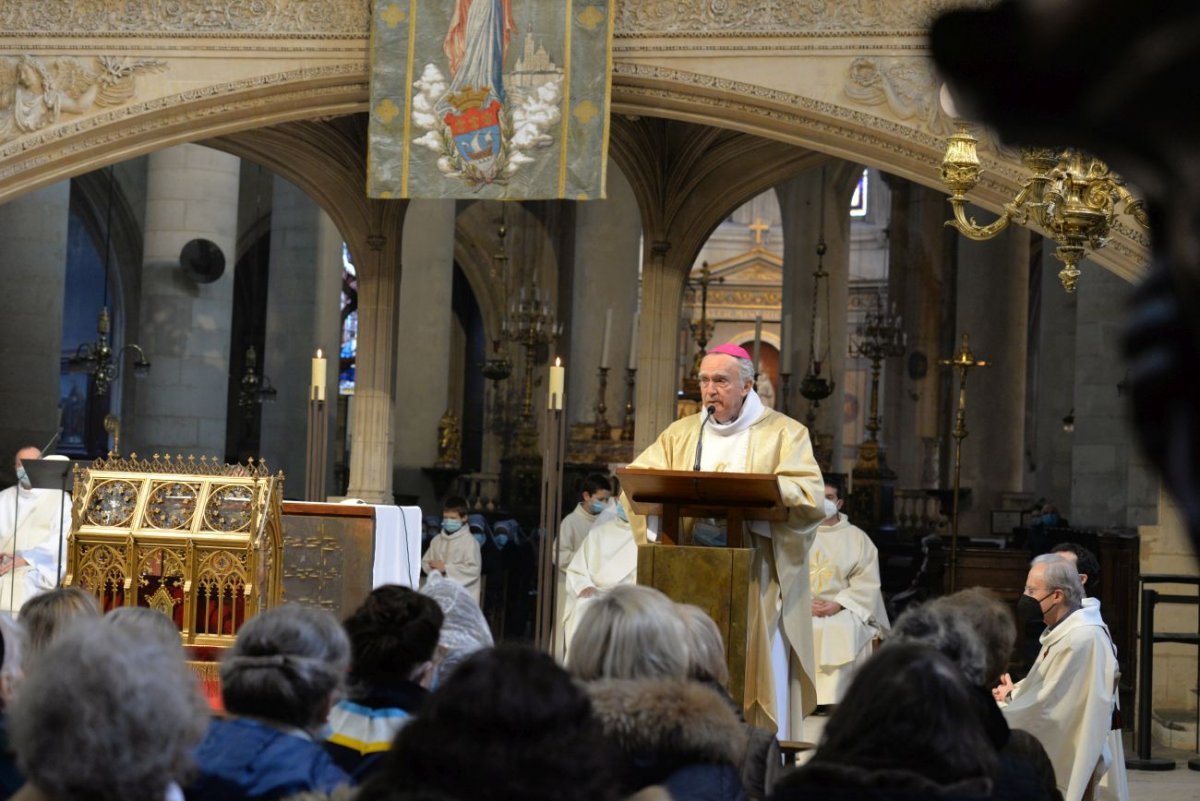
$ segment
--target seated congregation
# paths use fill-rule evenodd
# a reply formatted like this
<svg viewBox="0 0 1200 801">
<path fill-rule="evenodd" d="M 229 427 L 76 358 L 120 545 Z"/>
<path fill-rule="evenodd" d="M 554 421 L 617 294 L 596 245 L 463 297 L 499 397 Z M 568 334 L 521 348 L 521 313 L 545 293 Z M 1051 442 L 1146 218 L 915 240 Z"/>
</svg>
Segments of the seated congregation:
<svg viewBox="0 0 1200 801">
<path fill-rule="evenodd" d="M 652 588 L 620 583 L 586 605 L 563 668 L 548 654 L 514 644 L 496 647 L 469 590 L 450 580 L 431 580 L 419 592 L 396 586 L 379 587 L 342 623 L 323 610 L 295 605 L 278 606 L 248 621 L 220 666 L 223 711 L 216 716 L 201 695 L 172 625 L 152 609 L 122 609 L 102 616 L 92 597 L 74 588 L 52 590 L 26 605 L 19 622 L 0 616 L 0 795 L 26 801 L 200 801 L 355 798 L 365 801 L 503 799 L 713 799 L 1068 799 L 1120 797 L 1118 756 L 1109 749 L 1111 655 L 1097 604 L 1085 600 L 1074 563 L 1054 554 L 1035 559 L 1021 608 L 1044 617 L 1043 651 L 1027 677 L 1013 686 L 1005 674 L 1018 632 L 1009 607 L 981 589 L 961 591 L 908 610 L 851 677 L 805 765 L 784 764 L 774 733 L 747 724 L 729 690 L 724 644 L 716 624 L 697 607 L 679 605 Z"/>
</svg>

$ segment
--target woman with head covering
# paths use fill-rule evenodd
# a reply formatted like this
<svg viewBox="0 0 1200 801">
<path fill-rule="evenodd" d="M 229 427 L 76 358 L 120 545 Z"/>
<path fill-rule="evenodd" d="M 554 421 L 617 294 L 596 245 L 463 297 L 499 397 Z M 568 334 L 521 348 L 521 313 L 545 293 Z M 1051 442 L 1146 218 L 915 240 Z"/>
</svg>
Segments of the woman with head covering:
<svg viewBox="0 0 1200 801">
<path fill-rule="evenodd" d="M 494 644 L 493 636 L 481 610 L 468 590 L 456 582 L 441 576 L 430 576 L 420 592 L 436 601 L 443 614 L 443 621 L 438 640 L 438 644 L 426 684 L 433 690 L 460 662 L 479 649 L 490 647 Z"/>
<path fill-rule="evenodd" d="M 329 791 L 351 779 L 325 751 L 318 737 L 341 690 L 350 659 L 349 639 L 337 620 L 325 610 L 286 604 L 252 617 L 240 630 L 234 645 L 220 669 L 224 707 L 232 718 L 214 720 L 196 753 L 200 776 L 185 792 L 190 801 L 240 801 L 244 799 L 271 801 L 309 790 Z"/>
</svg>

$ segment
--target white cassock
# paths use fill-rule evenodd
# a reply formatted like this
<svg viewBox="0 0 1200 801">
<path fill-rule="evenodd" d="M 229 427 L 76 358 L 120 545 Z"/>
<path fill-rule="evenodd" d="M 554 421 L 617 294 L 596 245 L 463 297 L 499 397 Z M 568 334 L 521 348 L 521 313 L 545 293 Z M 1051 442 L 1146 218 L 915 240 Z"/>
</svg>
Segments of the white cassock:
<svg viewBox="0 0 1200 801">
<path fill-rule="evenodd" d="M 813 617 L 814 652 L 816 663 L 815 683 L 818 704 L 835 704 L 841 701 L 851 677 L 859 664 L 871 655 L 873 640 L 891 629 L 881 593 L 877 549 L 864 531 L 849 523 L 845 514 L 839 514 L 837 524 L 820 526 L 810 550 L 810 587 L 813 600 L 833 601 L 844 608 L 833 616 Z"/>
<path fill-rule="evenodd" d="M 581 502 L 561 521 L 556 548 L 557 583 L 555 606 L 556 611 L 555 642 L 554 654 L 560 663 L 565 662 L 565 623 L 567 588 L 566 582 L 568 566 L 598 518 L 585 509 Z"/>
<path fill-rule="evenodd" d="M 29 563 L 0 577 L 0 610 L 16 612 L 24 602 L 33 596 L 58 586 L 60 566 L 65 566 L 65 552 L 71 521 L 70 496 L 60 490 L 44 489 L 24 489 L 17 485 L 0 492 L 0 552 L 10 557 L 14 554 Z M 60 541 L 63 551 L 59 551 Z"/>
<path fill-rule="evenodd" d="M 566 579 L 567 589 L 564 620 L 564 642 L 568 651 L 574 634 L 590 603 L 618 585 L 636 583 L 637 567 L 637 546 L 629 523 L 616 517 L 593 527 L 568 565 Z M 589 587 L 595 587 L 598 593 L 588 598 L 581 598 L 579 594 Z"/>
<path fill-rule="evenodd" d="M 1057 785 L 1066 801 L 1080 801 L 1089 783 L 1113 769 L 1110 795 L 1099 787 L 1102 797 L 1128 799 L 1123 752 L 1114 753 L 1110 745 L 1118 672 L 1115 648 L 1108 630 L 1101 617 L 1098 602 L 1088 598 L 1085 605 L 1054 627 L 1045 631 L 1040 638 L 1042 648 L 1028 675 L 1015 685 L 1008 701 L 1000 705 L 1010 728 L 1026 730 L 1042 743 L 1054 767 Z"/>
<path fill-rule="evenodd" d="M 444 561 L 443 575 L 465 587 L 478 604 L 480 600 L 480 579 L 482 567 L 481 549 L 471 532 L 469 526 L 464 524 L 457 532 L 450 534 L 443 530 L 433 538 L 422 560 L 422 568 L 428 574 L 434 569 L 428 564 L 432 561 Z"/>
</svg>

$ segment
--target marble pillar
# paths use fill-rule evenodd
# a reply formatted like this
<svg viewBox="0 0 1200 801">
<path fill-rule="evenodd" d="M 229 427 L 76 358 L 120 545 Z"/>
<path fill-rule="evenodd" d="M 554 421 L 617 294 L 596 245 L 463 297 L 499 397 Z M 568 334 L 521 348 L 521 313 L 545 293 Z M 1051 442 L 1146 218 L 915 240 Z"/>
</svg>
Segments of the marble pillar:
<svg viewBox="0 0 1200 801">
<path fill-rule="evenodd" d="M 648 240 L 644 244 L 637 386 L 635 403 L 637 416 L 633 453 L 639 453 L 653 442 L 661 431 L 674 421 L 676 394 L 680 378 L 678 360 L 680 312 L 686 275 L 690 264 L 679 264 L 678 257 L 672 259 L 670 242 Z"/>
<path fill-rule="evenodd" d="M 282 469 L 285 474 L 285 493 L 288 498 L 303 498 L 306 479 L 306 429 L 312 358 L 319 347 L 326 357 L 326 425 L 335 430 L 338 345 L 341 339 L 338 318 L 341 265 L 339 245 L 336 263 L 319 246 L 322 210 L 303 190 L 277 176 L 273 179 L 270 258 L 265 350 L 259 357 L 262 369 L 277 391 L 274 403 L 263 404 L 260 451 L 273 469 Z M 333 469 L 326 467 L 327 480 Z"/>
<path fill-rule="evenodd" d="M 1070 524 L 1085 527 L 1119 527 L 1155 524 L 1158 512 L 1158 479 L 1139 453 L 1129 420 L 1128 398 L 1122 394 L 1121 385 L 1127 371 L 1120 353 L 1120 340 L 1131 284 L 1090 261 L 1083 262 L 1077 293 L 1074 386 L 1075 425 L 1071 467 Z"/>
<path fill-rule="evenodd" d="M 405 288 L 400 297 L 397 325 L 399 346 L 396 356 L 397 383 L 403 395 L 413 402 L 398 404 L 395 418 L 394 483 L 396 494 L 414 498 L 424 509 L 431 509 L 442 500 L 436 497 L 433 485 L 421 469 L 435 465 L 439 455 L 438 422 L 449 407 L 456 415 L 462 431 L 463 412 L 462 403 L 450 404 L 448 390 L 451 373 L 451 332 L 455 315 L 452 307 L 455 231 L 455 202 L 451 200 L 415 200 L 410 203 L 404 225 L 402 257 L 405 268 Z M 461 377 L 461 361 L 456 374 Z"/>
<path fill-rule="evenodd" d="M 121 450 L 146 455 L 157 452 L 218 456 L 224 455 L 235 253 L 240 159 L 210 148 L 188 144 L 153 153 L 149 157 L 139 342 L 152 366 L 149 374 L 137 389 L 134 419 L 127 421 L 128 434 Z M 226 258 L 225 272 L 217 281 L 199 285 L 181 270 L 179 258 L 182 247 L 193 238 L 214 241 Z"/>
<path fill-rule="evenodd" d="M 590 423 L 594 420 L 602 342 L 607 309 L 612 309 L 607 396 L 607 420 L 616 430 L 622 426 L 627 390 L 625 379 L 628 364 L 632 321 L 638 310 L 638 271 L 640 256 L 641 222 L 637 202 L 629 183 L 615 166 L 610 163 L 607 200 L 580 203 L 576 215 L 574 261 L 571 278 L 570 347 L 567 360 L 567 384 L 565 395 L 569 423 Z"/>
<path fill-rule="evenodd" d="M 4 292 L 0 294 L 0 363 L 5 367 L 0 375 L 0 476 L 6 484 L 13 482 L 12 456 L 17 449 L 30 443 L 42 448 L 56 430 L 60 397 L 60 364 L 68 235 L 70 184 L 69 180 L 21 196 L 0 206 L 0 274 L 5 275 Z M 96 297 L 97 311 L 101 299 Z"/>
<path fill-rule="evenodd" d="M 819 298 L 817 313 L 821 318 L 822 351 L 828 353 L 820 374 L 835 384 L 833 393 L 817 407 L 814 440 L 825 443 L 833 457 L 833 471 L 838 471 L 838 456 L 843 450 L 842 420 L 847 350 L 847 309 L 849 293 L 850 219 L 847 212 L 850 195 L 861 171 L 861 167 L 838 161 L 802 174 L 775 187 L 780 207 L 784 248 L 783 315 L 791 315 L 793 331 L 788 406 L 790 416 L 805 422 L 810 403 L 798 393 L 808 367 L 812 336 L 814 274 L 817 264 L 816 244 L 823 237 L 827 248 L 823 260 L 830 292 L 828 309 L 823 297 Z"/>
<path fill-rule="evenodd" d="M 1001 508 L 1004 494 L 1022 492 L 1025 487 L 1025 407 L 1030 247 L 1030 231 L 1013 226 L 992 240 L 977 242 L 958 237 L 956 343 L 963 333 L 970 333 L 970 346 L 976 358 L 988 361 L 990 366 L 971 370 L 968 377 L 966 423 L 969 435 L 963 440 L 961 486 L 971 490 L 971 497 L 960 509 L 960 536 L 987 536 L 990 532 L 990 511 Z M 984 212 L 976 210 L 977 217 L 988 218 Z M 957 376 L 955 372 L 955 400 L 957 404 Z M 953 485 L 951 472 L 945 486 Z M 947 444 L 953 454 L 953 441 Z"/>
</svg>

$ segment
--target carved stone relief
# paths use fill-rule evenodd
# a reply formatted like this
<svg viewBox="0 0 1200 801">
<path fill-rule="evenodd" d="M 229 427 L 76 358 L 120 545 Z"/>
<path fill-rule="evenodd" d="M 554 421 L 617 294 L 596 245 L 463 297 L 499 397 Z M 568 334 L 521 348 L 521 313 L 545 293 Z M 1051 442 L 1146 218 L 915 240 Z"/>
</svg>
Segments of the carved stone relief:
<svg viewBox="0 0 1200 801">
<path fill-rule="evenodd" d="M 93 58 L 90 66 L 73 57 L 40 58 L 26 55 L 18 58 L 0 58 L 0 144 L 33 133 L 58 123 L 67 115 L 83 114 L 95 108 L 120 106 L 130 101 L 136 92 L 136 76 L 140 73 L 166 69 L 166 62 L 156 59 L 136 59 L 125 57 L 100 56 Z"/>
<path fill-rule="evenodd" d="M 749 34 L 780 36 L 801 34 L 914 32 L 925 31 L 931 18 L 946 10 L 967 5 L 984 5 L 986 0 L 909 0 L 899 3 L 894 0 L 792 0 L 786 3 L 775 0 L 622 0 L 617 9 L 616 30 L 618 36 L 674 35 L 712 36 L 716 35 Z"/>
<path fill-rule="evenodd" d="M 370 0 L 136 0 L 4 0 L 0 5 L 0 31 L 9 36 L 33 33 L 55 33 L 74 36 L 108 34 L 182 34 L 190 36 L 210 34 L 315 34 L 365 37 L 369 32 Z"/>
</svg>

